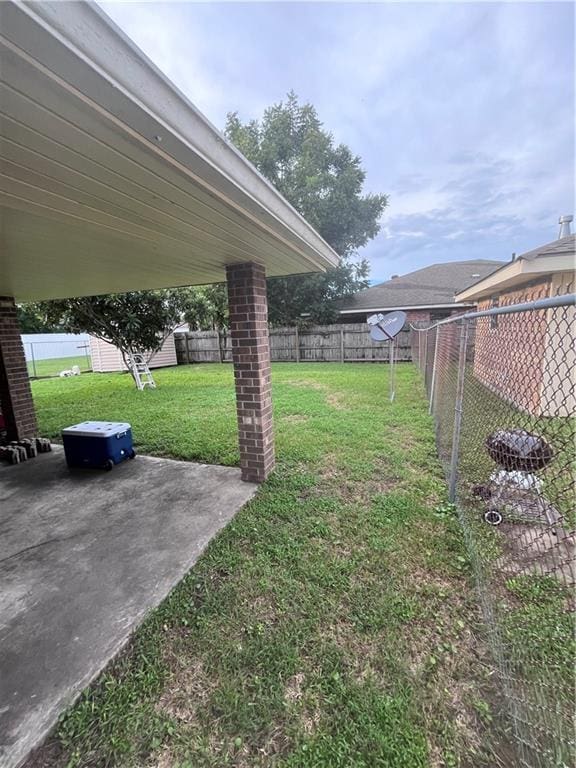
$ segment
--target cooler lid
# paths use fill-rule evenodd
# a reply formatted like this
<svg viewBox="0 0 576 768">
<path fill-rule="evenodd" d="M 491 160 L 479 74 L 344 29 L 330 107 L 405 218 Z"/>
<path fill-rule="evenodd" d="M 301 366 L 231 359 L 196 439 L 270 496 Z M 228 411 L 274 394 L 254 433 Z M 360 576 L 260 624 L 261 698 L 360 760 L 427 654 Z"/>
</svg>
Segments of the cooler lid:
<svg viewBox="0 0 576 768">
<path fill-rule="evenodd" d="M 118 422 L 96 421 L 86 421 L 66 428 L 62 431 L 62 435 L 70 435 L 96 437 L 106 438 L 111 437 L 121 432 L 125 432 L 131 428 L 130 423 Z"/>
</svg>

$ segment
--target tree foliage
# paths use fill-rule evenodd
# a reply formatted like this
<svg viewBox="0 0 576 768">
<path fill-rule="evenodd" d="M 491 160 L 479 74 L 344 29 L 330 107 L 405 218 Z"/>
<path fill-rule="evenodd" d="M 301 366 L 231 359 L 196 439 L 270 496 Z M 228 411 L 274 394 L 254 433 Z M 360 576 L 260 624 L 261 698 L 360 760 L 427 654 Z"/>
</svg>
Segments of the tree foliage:
<svg viewBox="0 0 576 768">
<path fill-rule="evenodd" d="M 188 290 L 176 289 L 170 290 L 144 291 L 56 300 L 38 303 L 37 307 L 48 323 L 66 332 L 78 333 L 87 332 L 120 348 L 125 364 L 129 354 L 146 353 L 149 357 L 160 349 L 166 338 L 182 320 L 189 306 L 190 294 Z"/>
<path fill-rule="evenodd" d="M 28 303 L 19 305 L 17 309 L 19 326 L 21 333 L 26 334 L 49 333 L 59 332 L 61 329 L 56 325 L 49 323 L 39 304 L 35 303 Z"/>
<path fill-rule="evenodd" d="M 184 312 L 184 319 L 189 325 L 191 330 L 219 330 L 228 326 L 228 308 L 226 288 L 225 284 L 216 284 L 189 289 L 187 306 Z"/>
<path fill-rule="evenodd" d="M 243 124 L 237 113 L 229 113 L 224 133 L 335 250 L 342 258 L 340 266 L 325 273 L 282 278 L 271 278 L 268 282 L 269 310 L 270 322 L 276 325 L 301 323 L 303 313 L 310 322 L 329 322 L 334 319 L 335 311 L 332 300 L 352 293 L 366 286 L 369 267 L 366 260 L 357 258 L 357 249 L 364 245 L 379 232 L 379 219 L 387 204 L 387 196 L 380 194 L 363 194 L 365 175 L 360 159 L 344 144 L 335 144 L 333 136 L 324 129 L 312 104 L 299 104 L 297 96 L 291 91 L 285 101 L 274 105 L 266 110 L 261 121 L 253 120 Z"/>
</svg>

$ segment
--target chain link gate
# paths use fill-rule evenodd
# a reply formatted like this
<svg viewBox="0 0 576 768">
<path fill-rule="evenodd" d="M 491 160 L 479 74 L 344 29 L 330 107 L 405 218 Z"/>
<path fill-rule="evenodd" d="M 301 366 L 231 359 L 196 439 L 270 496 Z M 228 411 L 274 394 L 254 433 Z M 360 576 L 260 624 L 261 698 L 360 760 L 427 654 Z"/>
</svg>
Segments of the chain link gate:
<svg viewBox="0 0 576 768">
<path fill-rule="evenodd" d="M 412 355 L 422 374 L 435 422 L 438 454 L 446 472 L 451 501 L 455 502 L 475 573 L 488 641 L 498 675 L 508 727 L 517 750 L 517 764 L 537 768 L 574 765 L 574 627 L 575 547 L 576 399 L 574 381 L 576 369 L 575 309 L 576 295 L 572 294 L 453 317 L 428 328 L 412 327 Z"/>
</svg>

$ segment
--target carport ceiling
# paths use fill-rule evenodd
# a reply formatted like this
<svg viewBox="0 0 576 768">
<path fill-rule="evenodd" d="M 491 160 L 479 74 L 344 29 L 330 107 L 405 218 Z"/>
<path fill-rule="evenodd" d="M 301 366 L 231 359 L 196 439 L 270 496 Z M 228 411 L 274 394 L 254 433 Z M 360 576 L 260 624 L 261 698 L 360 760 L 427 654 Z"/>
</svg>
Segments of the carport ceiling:
<svg viewBox="0 0 576 768">
<path fill-rule="evenodd" d="M 337 256 L 319 235 L 225 139 L 134 45 L 96 5 L 82 2 L 20 4 L 0 2 L 1 233 L 0 294 L 33 300 L 223 281 L 226 265 L 248 261 L 262 263 L 270 276 L 322 270 L 337 263 Z"/>
</svg>

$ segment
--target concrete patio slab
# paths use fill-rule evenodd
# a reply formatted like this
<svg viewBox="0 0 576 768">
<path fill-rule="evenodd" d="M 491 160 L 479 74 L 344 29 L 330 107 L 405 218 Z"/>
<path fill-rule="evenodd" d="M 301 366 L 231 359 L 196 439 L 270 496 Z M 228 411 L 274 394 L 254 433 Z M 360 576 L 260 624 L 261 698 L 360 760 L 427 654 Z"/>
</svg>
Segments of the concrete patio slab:
<svg viewBox="0 0 576 768">
<path fill-rule="evenodd" d="M 67 470 L 61 448 L 17 466 L 0 465 L 0 766 L 14 768 L 45 738 L 60 714 L 120 650 L 148 611 L 158 605 L 191 567 L 210 540 L 254 494 L 257 486 L 242 482 L 237 469 L 140 456 L 109 471 Z"/>
</svg>

